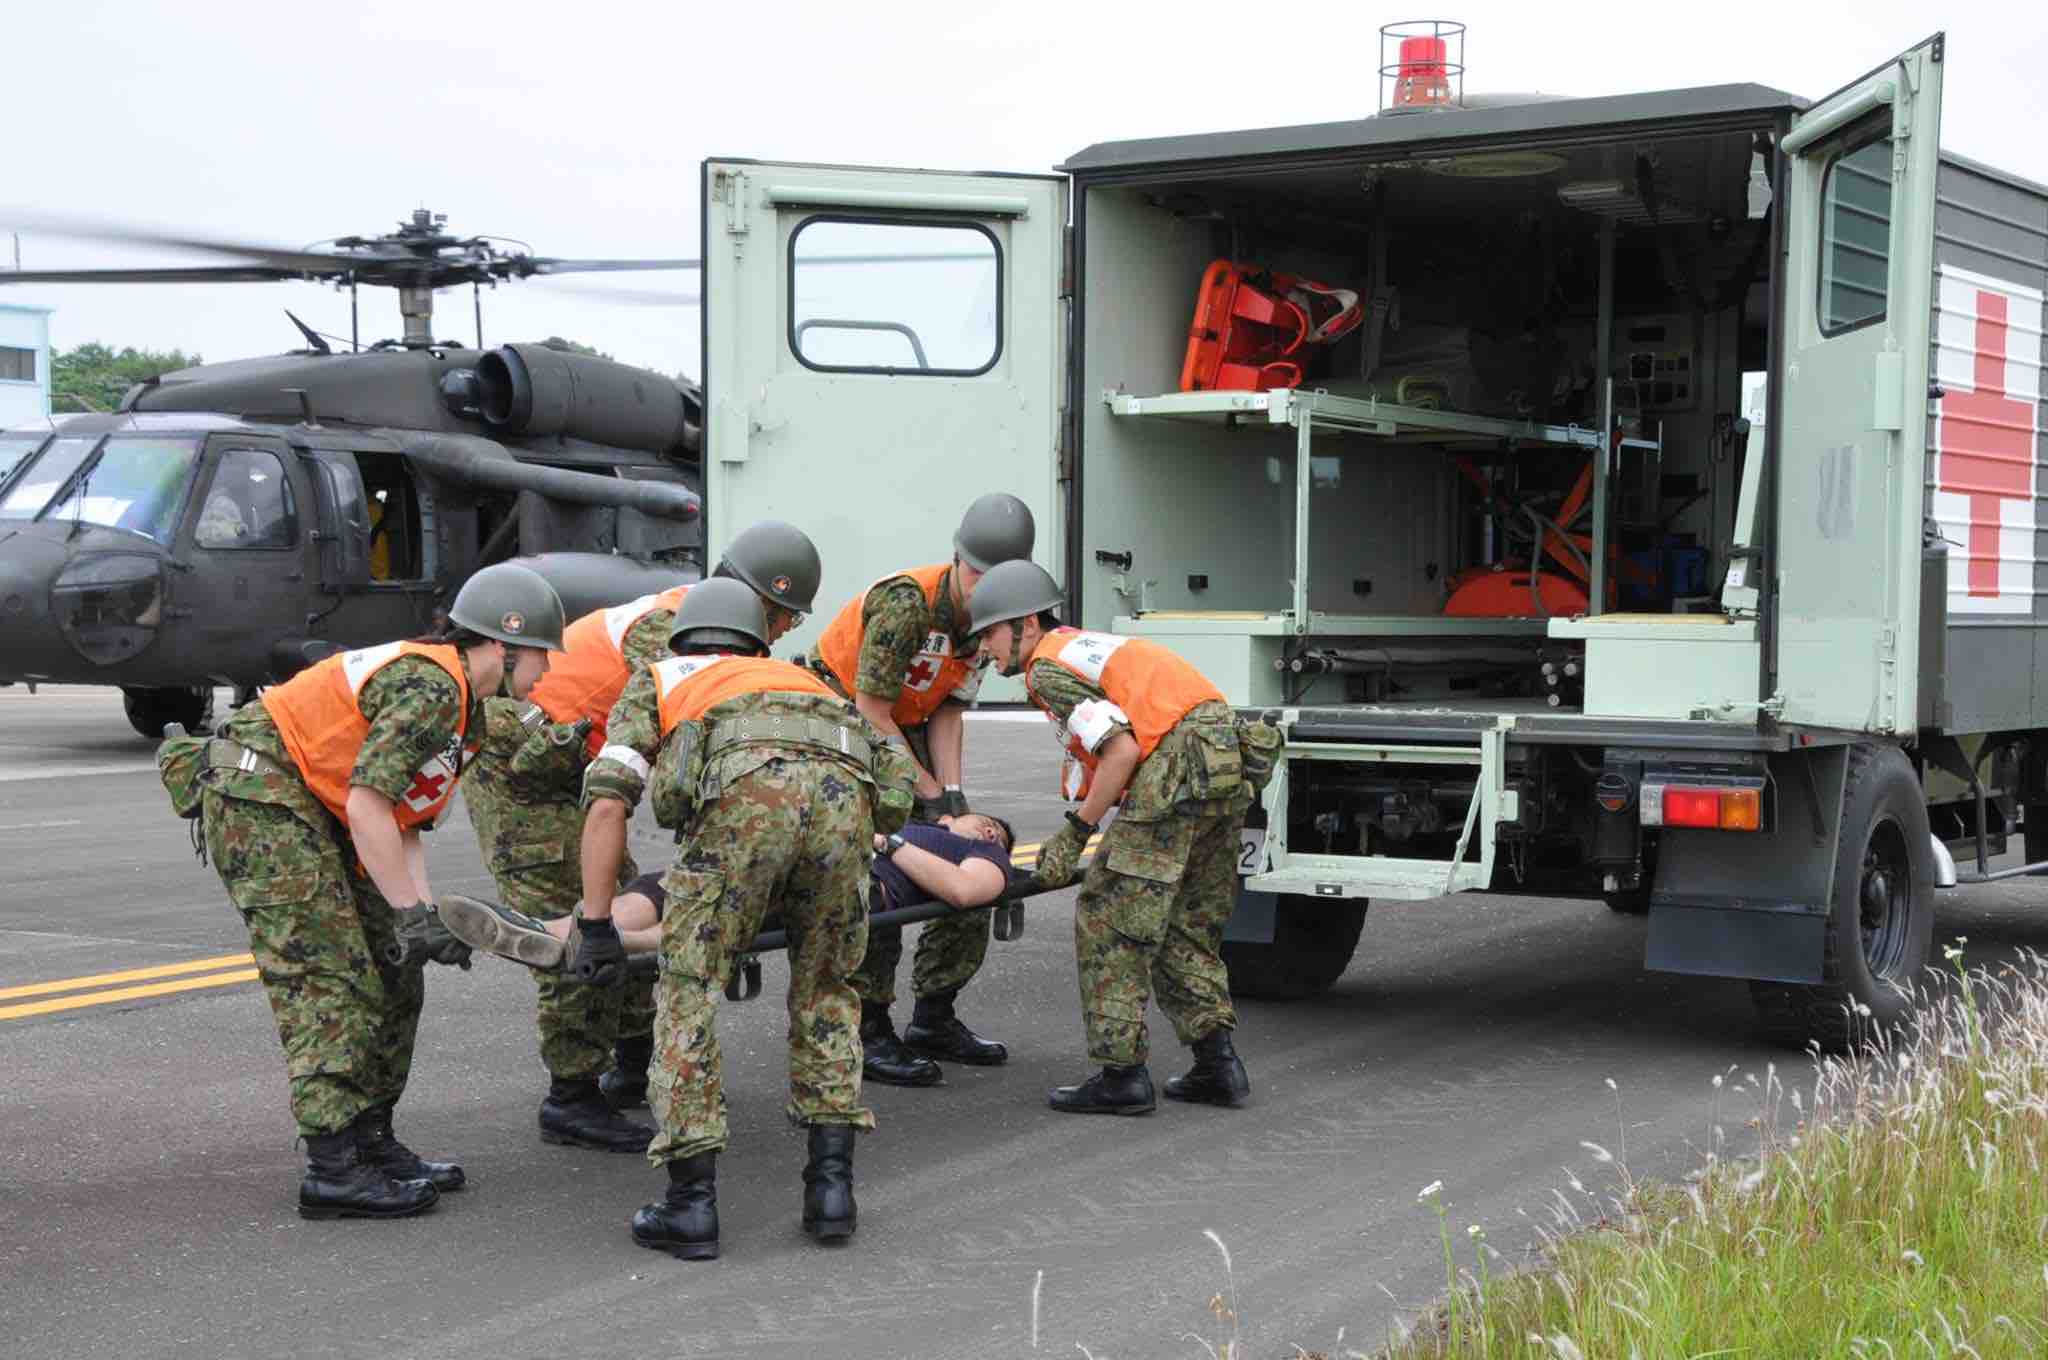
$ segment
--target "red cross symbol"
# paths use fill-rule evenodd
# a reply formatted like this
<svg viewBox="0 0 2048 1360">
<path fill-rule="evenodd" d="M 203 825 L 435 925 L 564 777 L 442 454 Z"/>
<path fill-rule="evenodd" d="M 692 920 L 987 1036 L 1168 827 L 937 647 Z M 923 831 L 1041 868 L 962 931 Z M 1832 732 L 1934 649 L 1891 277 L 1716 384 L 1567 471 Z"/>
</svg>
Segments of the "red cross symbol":
<svg viewBox="0 0 2048 1360">
<path fill-rule="evenodd" d="M 1980 288 L 1976 293 L 1976 324 L 1974 342 L 1974 391 L 1948 390 L 1941 400 L 1941 489 L 1969 496 L 1968 594 L 1972 597 L 1998 597 L 2002 503 L 2009 499 L 2026 500 L 2034 495 L 2033 409 L 2029 403 L 2008 396 L 2008 296 Z"/>
<path fill-rule="evenodd" d="M 906 682 L 914 688 L 922 689 L 929 685 L 935 677 L 937 672 L 930 659 L 921 656 L 906 674 Z"/>
<path fill-rule="evenodd" d="M 449 777 L 444 774 L 429 774 L 423 770 L 417 774 L 405 797 L 407 802 L 416 806 L 427 806 L 439 799 Z"/>
</svg>

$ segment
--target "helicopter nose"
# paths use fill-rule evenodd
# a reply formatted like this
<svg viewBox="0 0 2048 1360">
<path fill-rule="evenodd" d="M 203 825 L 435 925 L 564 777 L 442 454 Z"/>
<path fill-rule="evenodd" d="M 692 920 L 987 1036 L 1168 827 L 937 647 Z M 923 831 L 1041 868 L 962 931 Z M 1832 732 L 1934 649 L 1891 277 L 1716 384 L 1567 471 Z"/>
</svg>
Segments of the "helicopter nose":
<svg viewBox="0 0 2048 1360">
<path fill-rule="evenodd" d="M 0 536 L 0 679 L 36 678 L 56 673 L 63 665 L 67 651 L 50 612 L 51 587 L 66 558 L 62 545 L 45 542 L 31 534 L 18 532 Z"/>
</svg>

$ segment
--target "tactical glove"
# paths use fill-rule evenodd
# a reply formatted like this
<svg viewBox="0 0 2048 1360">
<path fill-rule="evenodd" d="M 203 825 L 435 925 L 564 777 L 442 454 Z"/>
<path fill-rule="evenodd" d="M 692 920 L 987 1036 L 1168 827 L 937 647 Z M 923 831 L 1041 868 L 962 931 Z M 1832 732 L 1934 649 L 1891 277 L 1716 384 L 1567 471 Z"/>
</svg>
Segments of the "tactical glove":
<svg viewBox="0 0 2048 1360">
<path fill-rule="evenodd" d="M 1040 885 L 1048 889 L 1064 888 L 1074 882 L 1077 875 L 1078 862 L 1095 829 L 1070 812 L 1066 821 L 1057 832 L 1044 843 L 1040 851 L 1034 874 Z"/>
<path fill-rule="evenodd" d="M 941 810 L 944 815 L 956 817 L 966 815 L 970 809 L 963 791 L 958 786 L 948 786 L 943 793 L 941 801 Z"/>
<path fill-rule="evenodd" d="M 411 907 L 394 909 L 396 940 L 384 949 L 387 963 L 403 967 L 422 967 L 429 961 L 469 969 L 471 965 L 471 949 L 450 933 L 431 904 L 422 902 Z"/>
<path fill-rule="evenodd" d="M 576 933 L 573 962 L 570 969 L 577 981 L 593 986 L 610 987 L 617 985 L 626 974 L 627 956 L 622 939 L 610 919 L 592 920 L 578 916 L 575 921 Z"/>
</svg>

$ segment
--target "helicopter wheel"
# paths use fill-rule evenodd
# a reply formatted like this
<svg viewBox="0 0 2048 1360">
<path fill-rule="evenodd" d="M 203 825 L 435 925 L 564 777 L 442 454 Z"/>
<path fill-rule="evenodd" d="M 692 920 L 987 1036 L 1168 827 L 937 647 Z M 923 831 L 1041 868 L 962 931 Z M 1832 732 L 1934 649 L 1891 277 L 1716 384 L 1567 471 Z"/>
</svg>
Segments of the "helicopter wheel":
<svg viewBox="0 0 2048 1360">
<path fill-rule="evenodd" d="M 192 688 L 160 688 L 122 687 L 124 707 L 128 720 L 137 733 L 152 740 L 162 740 L 164 727 L 171 723 L 181 724 L 187 732 L 196 734 L 208 728 L 213 717 L 214 693 L 211 686 Z"/>
</svg>

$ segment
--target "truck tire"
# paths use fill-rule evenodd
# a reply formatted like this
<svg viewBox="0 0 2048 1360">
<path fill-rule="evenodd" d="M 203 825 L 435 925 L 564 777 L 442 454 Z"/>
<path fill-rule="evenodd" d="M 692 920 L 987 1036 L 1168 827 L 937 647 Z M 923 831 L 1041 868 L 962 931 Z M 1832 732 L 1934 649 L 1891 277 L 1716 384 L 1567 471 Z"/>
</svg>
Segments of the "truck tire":
<svg viewBox="0 0 2048 1360">
<path fill-rule="evenodd" d="M 1632 888 L 1604 891 L 1602 897 L 1608 908 L 1616 914 L 1638 916 L 1645 915 L 1650 907 L 1652 884 L 1646 881 Z"/>
<path fill-rule="evenodd" d="M 1296 1000 L 1326 992 L 1347 968 L 1356 949 L 1367 907 L 1366 899 L 1332 900 L 1292 894 L 1280 896 L 1276 904 L 1275 939 L 1266 944 L 1227 940 L 1220 947 L 1233 995 L 1254 999 Z"/>
<path fill-rule="evenodd" d="M 1932 945 L 1934 895 L 1929 826 L 1923 792 L 1907 758 L 1895 747 L 1860 744 L 1849 749 L 1831 915 L 1825 939 L 1824 983 L 1814 986 L 1752 981 L 1751 990 L 1766 1030 L 1778 1039 L 1803 1046 L 1812 1043 L 1831 1053 L 1844 1051 L 1878 1031 L 1901 1024 L 1913 1013 Z"/>
<path fill-rule="evenodd" d="M 214 692 L 211 686 L 192 688 L 162 688 L 122 687 L 124 709 L 129 722 L 137 733 L 153 741 L 161 741 L 165 725 L 174 722 L 183 725 L 188 733 L 197 734 L 207 729 L 213 716 Z"/>
<path fill-rule="evenodd" d="M 2023 843 L 2024 863 L 2033 864 L 2048 861 L 2048 803 L 2028 803 L 2023 805 Z M 2048 870 L 2038 870 L 2030 876 L 2048 877 Z"/>
</svg>

